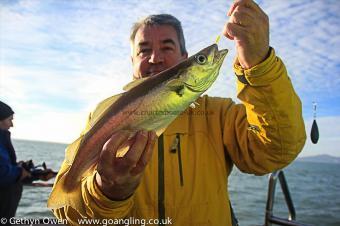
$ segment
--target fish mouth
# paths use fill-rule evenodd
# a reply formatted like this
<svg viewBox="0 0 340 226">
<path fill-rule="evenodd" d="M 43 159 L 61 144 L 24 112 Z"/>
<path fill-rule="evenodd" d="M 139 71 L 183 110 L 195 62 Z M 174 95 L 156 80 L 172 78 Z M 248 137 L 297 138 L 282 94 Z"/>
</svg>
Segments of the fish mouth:
<svg viewBox="0 0 340 226">
<path fill-rule="evenodd" d="M 216 49 L 216 53 L 214 57 L 214 63 L 221 63 L 219 62 L 223 61 L 227 54 L 228 53 L 228 49 L 224 49 L 220 50 Z"/>
</svg>

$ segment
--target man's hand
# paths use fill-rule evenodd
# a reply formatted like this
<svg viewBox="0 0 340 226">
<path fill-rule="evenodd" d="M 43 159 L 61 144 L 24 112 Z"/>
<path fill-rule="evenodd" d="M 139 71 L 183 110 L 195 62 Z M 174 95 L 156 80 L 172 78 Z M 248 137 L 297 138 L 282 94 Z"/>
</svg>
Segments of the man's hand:
<svg viewBox="0 0 340 226">
<path fill-rule="evenodd" d="M 153 147 L 156 140 L 156 134 L 153 132 L 139 131 L 133 138 L 128 140 L 129 133 L 124 132 L 120 132 L 113 135 L 106 143 L 103 148 L 97 168 L 98 174 L 96 174 L 96 182 L 103 193 L 109 198 L 113 200 L 123 200 L 132 195 L 138 186 L 143 172 L 147 164 L 151 159 Z M 122 157 L 116 157 L 117 152 L 125 146 L 129 146 L 128 152 Z"/>
<path fill-rule="evenodd" d="M 237 59 L 240 64 L 244 69 L 248 69 L 262 62 L 266 57 L 269 51 L 269 21 L 268 17 L 262 10 L 254 1 L 250 0 L 235 0 L 231 6 L 228 12 L 229 20 L 225 25 L 223 30 L 223 34 L 228 38 L 235 41 L 237 52 Z"/>
<path fill-rule="evenodd" d="M 22 173 L 21 173 L 19 181 L 22 181 L 28 178 L 31 178 L 31 173 L 24 168 L 22 166 Z"/>
</svg>

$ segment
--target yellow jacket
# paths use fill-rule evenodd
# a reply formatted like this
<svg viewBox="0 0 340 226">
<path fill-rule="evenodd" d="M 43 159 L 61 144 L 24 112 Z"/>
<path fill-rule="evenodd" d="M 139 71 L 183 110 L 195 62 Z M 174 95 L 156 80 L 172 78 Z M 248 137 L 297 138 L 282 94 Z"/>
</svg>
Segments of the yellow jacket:
<svg viewBox="0 0 340 226">
<path fill-rule="evenodd" d="M 238 97 L 244 104 L 236 104 L 230 99 L 204 96 L 198 99 L 199 105 L 192 109 L 188 109 L 169 126 L 155 145 L 151 162 L 147 166 L 141 182 L 135 193 L 125 201 L 112 201 L 105 197 L 98 188 L 94 179 L 95 169 L 91 170 L 83 179 L 79 188 L 74 194 L 66 194 L 58 188 L 58 180 L 67 170 L 69 166 L 65 160 L 60 170 L 48 204 L 58 218 L 67 219 L 70 224 L 80 224 L 78 219 L 90 218 L 99 219 L 117 219 L 121 218 L 140 219 L 171 219 L 172 225 L 231 225 L 230 209 L 228 191 L 228 178 L 234 164 L 243 172 L 259 175 L 265 174 L 284 167 L 294 160 L 303 147 L 306 137 L 300 101 L 293 88 L 284 65 L 271 49 L 270 55 L 264 62 L 248 70 L 244 70 L 235 63 L 234 68 L 236 74 L 239 78 L 238 85 Z"/>
</svg>

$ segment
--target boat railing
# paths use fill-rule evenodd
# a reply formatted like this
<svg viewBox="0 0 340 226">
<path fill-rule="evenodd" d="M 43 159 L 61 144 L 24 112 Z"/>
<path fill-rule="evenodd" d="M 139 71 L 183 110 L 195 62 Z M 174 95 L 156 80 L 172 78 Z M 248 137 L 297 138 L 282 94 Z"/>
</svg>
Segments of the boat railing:
<svg viewBox="0 0 340 226">
<path fill-rule="evenodd" d="M 269 181 L 267 201 L 266 207 L 265 220 L 265 226 L 279 225 L 286 226 L 311 226 L 311 225 L 300 223 L 296 221 L 296 214 L 292 198 L 291 197 L 286 179 L 285 180 L 284 172 L 281 170 L 274 172 L 270 174 Z M 273 214 L 273 210 L 275 197 L 275 189 L 277 181 L 278 180 L 279 180 L 285 200 L 288 210 L 288 217 L 287 219 L 274 216 Z"/>
</svg>

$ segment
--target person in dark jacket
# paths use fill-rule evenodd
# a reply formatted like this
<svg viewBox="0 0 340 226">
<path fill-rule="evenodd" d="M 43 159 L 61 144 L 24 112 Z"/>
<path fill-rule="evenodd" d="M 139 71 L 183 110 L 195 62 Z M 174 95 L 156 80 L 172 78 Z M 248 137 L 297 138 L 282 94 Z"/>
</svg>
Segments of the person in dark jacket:
<svg viewBox="0 0 340 226">
<path fill-rule="evenodd" d="M 11 107 L 4 103 L 0 101 L 0 217 L 9 219 L 15 216 L 16 210 L 20 201 L 23 188 L 22 181 L 26 178 L 31 176 L 29 172 L 22 167 L 17 163 L 16 154 L 13 146 L 11 140 L 11 134 L 9 130 L 13 125 L 13 118 L 14 112 Z"/>
</svg>

